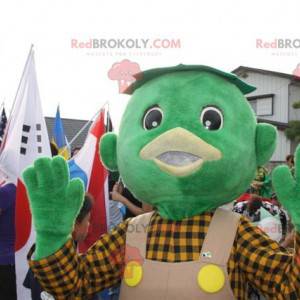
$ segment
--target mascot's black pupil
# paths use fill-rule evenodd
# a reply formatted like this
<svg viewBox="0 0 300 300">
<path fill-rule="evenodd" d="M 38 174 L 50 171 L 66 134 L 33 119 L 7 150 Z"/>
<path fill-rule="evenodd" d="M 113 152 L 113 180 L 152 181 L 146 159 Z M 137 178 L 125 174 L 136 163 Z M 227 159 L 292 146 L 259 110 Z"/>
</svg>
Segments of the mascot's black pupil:
<svg viewBox="0 0 300 300">
<path fill-rule="evenodd" d="M 219 112 L 215 110 L 210 109 L 210 110 L 205 111 L 202 118 L 202 123 L 206 129 L 211 130 L 217 130 L 221 127 L 222 123 L 222 118 Z"/>
<path fill-rule="evenodd" d="M 152 109 L 148 112 L 147 112 L 144 118 L 144 128 L 148 130 L 155 128 L 159 126 L 162 120 L 162 114 L 160 110 L 158 109 Z"/>
</svg>

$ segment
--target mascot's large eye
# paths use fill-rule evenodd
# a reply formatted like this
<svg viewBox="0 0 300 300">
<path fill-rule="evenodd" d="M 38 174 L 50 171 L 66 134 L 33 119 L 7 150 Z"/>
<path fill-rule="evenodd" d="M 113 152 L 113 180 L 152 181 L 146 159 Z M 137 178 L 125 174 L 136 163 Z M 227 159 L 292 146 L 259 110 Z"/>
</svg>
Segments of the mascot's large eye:
<svg viewBox="0 0 300 300">
<path fill-rule="evenodd" d="M 208 130 L 217 130 L 223 127 L 223 116 L 222 112 L 216 107 L 210 106 L 209 107 L 205 107 L 202 112 L 200 118 L 200 120 L 204 127 Z"/>
<path fill-rule="evenodd" d="M 156 128 L 159 126 L 162 120 L 163 116 L 163 112 L 160 107 L 155 106 L 147 110 L 144 115 L 143 121 L 143 125 L 144 129 L 149 130 Z"/>
</svg>

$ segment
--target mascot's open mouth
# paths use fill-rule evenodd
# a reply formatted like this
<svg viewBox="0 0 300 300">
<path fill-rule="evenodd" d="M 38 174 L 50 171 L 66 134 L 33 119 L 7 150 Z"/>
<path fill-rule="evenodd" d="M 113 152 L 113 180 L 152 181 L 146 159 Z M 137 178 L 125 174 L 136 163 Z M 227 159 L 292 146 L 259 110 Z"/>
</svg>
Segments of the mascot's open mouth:
<svg viewBox="0 0 300 300">
<path fill-rule="evenodd" d="M 193 154 L 180 151 L 168 151 L 161 154 L 157 157 L 157 159 L 167 164 L 177 166 L 184 166 L 193 163 L 201 158 L 196 155 L 193 155 Z"/>
<path fill-rule="evenodd" d="M 221 158 L 221 152 L 217 149 L 189 131 L 182 128 L 178 127 L 164 133 L 157 137 L 149 143 L 141 150 L 140 155 L 142 159 L 153 160 L 161 170 L 175 176 L 186 176 L 194 172 L 199 169 L 205 161 L 212 160 L 217 160 Z"/>
</svg>

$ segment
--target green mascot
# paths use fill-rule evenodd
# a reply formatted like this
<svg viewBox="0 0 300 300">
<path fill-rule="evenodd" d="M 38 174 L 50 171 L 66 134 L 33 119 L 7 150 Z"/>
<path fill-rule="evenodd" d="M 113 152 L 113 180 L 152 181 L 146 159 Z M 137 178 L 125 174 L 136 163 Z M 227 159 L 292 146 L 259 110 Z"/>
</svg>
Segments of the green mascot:
<svg viewBox="0 0 300 300">
<path fill-rule="evenodd" d="M 300 259 L 298 255 L 300 240 L 300 149 L 297 153 L 295 180 L 291 175 L 287 167 L 279 167 L 274 171 L 273 182 L 280 201 L 290 214 L 296 229 L 295 254 L 290 254 L 245 218 L 221 207 L 237 198 L 247 189 L 254 177 L 256 168 L 268 162 L 276 146 L 276 130 L 268 124 L 257 124 L 255 116 L 244 95 L 255 89 L 232 74 L 201 65 L 180 65 L 175 67 L 152 69 L 137 75 L 137 81 L 126 91 L 132 95 L 121 121 L 119 136 L 109 132 L 102 138 L 100 144 L 100 155 L 105 166 L 112 171 L 118 171 L 129 190 L 140 200 L 153 206 L 153 211 L 125 221 L 109 234 L 102 235 L 85 255 L 78 255 L 71 238 L 72 229 L 83 199 L 84 191 L 82 182 L 78 179 L 70 180 L 66 162 L 60 157 L 39 159 L 23 173 L 29 197 L 37 236 L 35 252 L 28 255 L 31 268 L 45 290 L 58 299 L 88 299 L 97 292 L 121 282 L 120 299 L 180 300 L 185 299 L 247 299 L 247 284 L 251 283 L 268 299 L 300 299 Z"/>
</svg>

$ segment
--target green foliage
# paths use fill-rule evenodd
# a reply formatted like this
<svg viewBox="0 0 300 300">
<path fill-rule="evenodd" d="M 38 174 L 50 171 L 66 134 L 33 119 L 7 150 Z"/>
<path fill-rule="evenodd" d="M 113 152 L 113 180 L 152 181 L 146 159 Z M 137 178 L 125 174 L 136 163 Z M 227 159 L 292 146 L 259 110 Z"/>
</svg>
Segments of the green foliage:
<svg viewBox="0 0 300 300">
<path fill-rule="evenodd" d="M 297 120 L 293 120 L 288 123 L 288 127 L 285 131 L 287 138 L 293 141 L 300 142 L 300 121 Z"/>
<path fill-rule="evenodd" d="M 285 136 L 286 134 L 287 138 L 293 141 L 300 142 L 300 121 L 298 120 L 293 120 L 288 122 L 288 127 L 285 131 Z M 293 105 L 292 105 L 294 109 L 299 109 L 300 107 L 300 101 L 296 101 L 298 102 L 293 103 Z"/>
<path fill-rule="evenodd" d="M 300 107 L 300 101 L 296 101 L 298 102 L 293 103 L 293 108 L 295 109 L 299 109 Z"/>
</svg>

